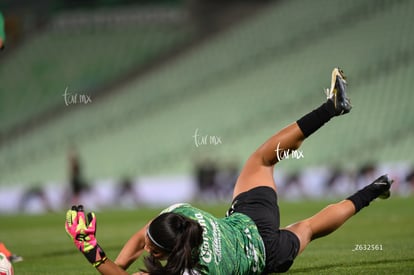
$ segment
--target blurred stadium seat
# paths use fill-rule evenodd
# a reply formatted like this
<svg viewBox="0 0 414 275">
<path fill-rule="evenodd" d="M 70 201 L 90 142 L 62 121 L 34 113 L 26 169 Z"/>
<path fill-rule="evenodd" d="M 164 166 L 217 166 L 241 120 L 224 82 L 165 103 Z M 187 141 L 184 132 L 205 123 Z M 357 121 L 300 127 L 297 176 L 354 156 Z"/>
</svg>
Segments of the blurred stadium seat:
<svg viewBox="0 0 414 275">
<path fill-rule="evenodd" d="M 2 61 L 0 68 L 0 82 L 2 87 L 0 132 L 3 133 L 45 111 L 61 107 L 62 96 L 66 88 L 81 93 L 97 94 L 109 84 L 132 71 L 140 69 L 150 62 L 186 42 L 194 36 L 194 29 L 191 25 L 186 23 L 185 15 L 179 7 L 166 8 L 162 6 L 149 8 L 127 8 L 111 10 L 83 11 L 71 11 L 56 14 L 47 26 L 30 36 L 23 45 Z"/>
</svg>

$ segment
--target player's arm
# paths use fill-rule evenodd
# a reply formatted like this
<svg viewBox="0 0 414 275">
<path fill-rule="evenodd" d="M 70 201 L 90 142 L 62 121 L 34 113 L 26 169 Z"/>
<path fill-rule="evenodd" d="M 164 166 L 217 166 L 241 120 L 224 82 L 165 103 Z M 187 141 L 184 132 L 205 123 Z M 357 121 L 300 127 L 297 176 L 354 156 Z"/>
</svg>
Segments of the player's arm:
<svg viewBox="0 0 414 275">
<path fill-rule="evenodd" d="M 106 260 L 106 261 L 97 267 L 97 269 L 101 274 L 108 275 L 118 275 L 129 274 L 112 261 L 109 259 Z M 137 272 L 132 275 L 149 275 L 149 273 L 141 272 Z"/>
<path fill-rule="evenodd" d="M 105 253 L 98 243 L 96 237 L 96 217 L 94 213 L 85 214 L 83 210 L 83 206 L 73 206 L 72 209 L 67 211 L 66 216 L 65 228 L 69 236 L 72 240 L 76 247 L 86 258 L 101 274 L 108 275 L 116 274 L 120 275 L 128 273 L 114 262 L 112 260 L 108 259 Z"/>
<path fill-rule="evenodd" d="M 125 270 L 126 269 L 138 258 L 139 258 L 144 251 L 146 233 L 149 222 L 148 224 L 138 231 L 133 235 L 131 237 L 125 244 L 115 261 L 116 264 Z"/>
<path fill-rule="evenodd" d="M 96 268 L 101 274 L 108 275 L 117 275 L 130 274 L 128 273 L 109 259 L 106 259 L 104 262 L 97 267 Z"/>
</svg>

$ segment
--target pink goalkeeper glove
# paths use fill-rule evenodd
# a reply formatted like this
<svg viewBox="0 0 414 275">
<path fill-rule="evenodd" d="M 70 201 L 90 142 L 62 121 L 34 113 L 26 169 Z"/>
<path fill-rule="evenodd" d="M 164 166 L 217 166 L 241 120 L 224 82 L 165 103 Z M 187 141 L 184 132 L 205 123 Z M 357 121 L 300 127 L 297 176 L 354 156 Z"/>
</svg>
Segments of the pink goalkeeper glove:
<svg viewBox="0 0 414 275">
<path fill-rule="evenodd" d="M 66 216 L 65 229 L 77 248 L 84 254 L 87 259 L 93 266 L 97 267 L 101 264 L 107 259 L 105 253 L 97 243 L 96 236 L 96 217 L 94 213 L 88 213 L 85 219 L 85 216 L 82 205 L 77 206 L 72 206 L 72 209 L 67 211 Z"/>
</svg>

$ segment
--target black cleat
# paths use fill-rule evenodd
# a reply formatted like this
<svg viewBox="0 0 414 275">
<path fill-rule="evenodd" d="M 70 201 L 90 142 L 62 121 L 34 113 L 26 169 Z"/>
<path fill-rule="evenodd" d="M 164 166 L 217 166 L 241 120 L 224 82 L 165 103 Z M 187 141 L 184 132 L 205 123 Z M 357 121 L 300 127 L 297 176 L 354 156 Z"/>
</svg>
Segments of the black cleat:
<svg viewBox="0 0 414 275">
<path fill-rule="evenodd" d="M 337 116 L 349 113 L 352 107 L 349 98 L 347 97 L 346 90 L 347 85 L 346 78 L 343 71 L 339 68 L 335 68 L 332 72 L 331 84 L 331 88 L 326 90 L 327 99 L 331 100 L 334 104 L 335 110 L 335 115 Z"/>
<path fill-rule="evenodd" d="M 379 193 L 378 198 L 382 199 L 386 199 L 390 197 L 390 188 L 393 182 L 393 180 L 391 179 L 389 179 L 388 175 L 383 175 L 378 178 L 372 183 L 370 184 L 371 188 L 375 189 L 376 192 Z"/>
</svg>

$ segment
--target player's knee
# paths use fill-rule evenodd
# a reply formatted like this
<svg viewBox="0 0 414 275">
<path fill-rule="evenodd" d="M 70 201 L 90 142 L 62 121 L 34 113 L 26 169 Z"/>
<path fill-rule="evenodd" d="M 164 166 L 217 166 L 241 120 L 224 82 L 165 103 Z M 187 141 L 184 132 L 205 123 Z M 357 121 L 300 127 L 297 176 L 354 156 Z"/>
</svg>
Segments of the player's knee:
<svg viewBox="0 0 414 275">
<path fill-rule="evenodd" d="M 292 232 L 299 238 L 300 244 L 300 251 L 304 251 L 303 250 L 312 239 L 313 233 L 310 221 L 308 220 L 305 220 L 298 222 L 287 227 L 286 229 Z"/>
<path fill-rule="evenodd" d="M 307 219 L 301 222 L 301 230 L 303 235 L 307 242 L 310 242 L 312 239 L 313 234 L 313 230 L 311 224 L 311 222 Z"/>
</svg>

